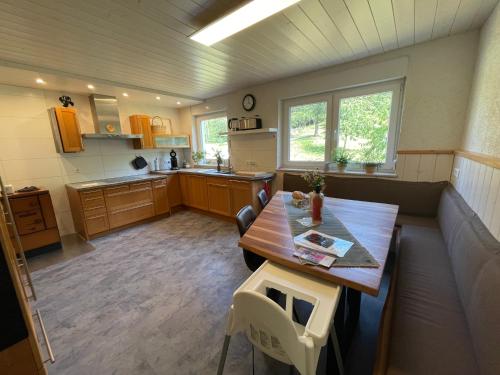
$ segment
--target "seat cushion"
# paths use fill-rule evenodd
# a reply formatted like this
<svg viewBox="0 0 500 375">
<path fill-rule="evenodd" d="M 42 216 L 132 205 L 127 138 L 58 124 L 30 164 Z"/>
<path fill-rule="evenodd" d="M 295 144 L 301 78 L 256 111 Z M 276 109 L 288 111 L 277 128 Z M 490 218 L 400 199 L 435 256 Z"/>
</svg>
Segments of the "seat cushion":
<svg viewBox="0 0 500 375">
<path fill-rule="evenodd" d="M 424 217 L 398 214 L 396 220 L 396 224 L 403 227 L 407 225 L 417 226 L 421 226 L 434 228 L 438 228 L 439 224 L 436 218 Z"/>
<path fill-rule="evenodd" d="M 444 241 L 439 228 L 406 225 L 402 228 L 398 278 L 387 373 L 391 375 L 401 374 L 470 375 L 479 373 L 469 330 L 456 285 L 453 272 Z"/>
</svg>

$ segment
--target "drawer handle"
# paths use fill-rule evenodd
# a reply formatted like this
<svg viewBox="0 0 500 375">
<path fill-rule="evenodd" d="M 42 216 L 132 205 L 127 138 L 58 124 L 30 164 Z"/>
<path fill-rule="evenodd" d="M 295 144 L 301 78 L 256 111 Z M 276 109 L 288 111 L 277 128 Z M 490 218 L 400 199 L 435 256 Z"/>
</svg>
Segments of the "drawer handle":
<svg viewBox="0 0 500 375">
<path fill-rule="evenodd" d="M 102 215 L 98 215 L 89 217 L 86 218 L 86 220 L 98 219 L 106 216 L 103 214 Z"/>
<path fill-rule="evenodd" d="M 154 205 L 152 204 L 154 203 L 148 202 L 150 203 L 146 203 L 136 206 L 125 208 L 113 211 L 112 214 L 115 214 L 130 211 L 136 209 L 145 207 Z"/>
<path fill-rule="evenodd" d="M 100 200 L 104 198 L 101 196 L 97 197 L 93 197 L 85 198 L 85 201 L 87 201 Z"/>
<path fill-rule="evenodd" d="M 99 206 L 98 206 L 87 208 L 85 208 L 85 211 L 91 211 L 101 209 L 106 207 L 103 205 Z"/>
<path fill-rule="evenodd" d="M 38 210 L 37 212 L 20 213 L 17 216 L 21 218 L 27 218 L 25 217 L 35 216 L 39 214 Z"/>
<path fill-rule="evenodd" d="M 149 191 L 151 190 L 151 187 L 144 187 L 146 188 L 135 189 L 131 189 L 130 192 L 134 192 Z"/>
<path fill-rule="evenodd" d="M 242 184 L 246 184 L 247 185 L 251 183 L 247 181 L 235 180 L 230 180 L 230 182 L 233 182 Z"/>
<path fill-rule="evenodd" d="M 48 338 L 44 323 L 39 309 L 34 310 L 36 311 L 34 315 L 36 316 L 39 323 L 47 350 L 49 358 L 43 362 L 45 363 L 50 361 L 52 364 L 55 363 L 55 358 Z"/>
<path fill-rule="evenodd" d="M 228 187 L 228 185 L 220 184 L 209 183 L 208 185 L 211 186 L 226 188 Z"/>
</svg>

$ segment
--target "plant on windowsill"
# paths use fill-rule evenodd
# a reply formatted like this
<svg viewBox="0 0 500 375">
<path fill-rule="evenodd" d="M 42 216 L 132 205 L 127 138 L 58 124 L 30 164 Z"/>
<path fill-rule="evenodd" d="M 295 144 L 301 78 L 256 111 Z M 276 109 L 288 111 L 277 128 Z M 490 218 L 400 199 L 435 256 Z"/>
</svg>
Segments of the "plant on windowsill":
<svg viewBox="0 0 500 375">
<path fill-rule="evenodd" d="M 221 153 L 223 152 L 220 150 L 216 150 L 214 154 L 214 155 L 216 159 L 217 165 L 217 171 L 220 172 L 221 170 L 221 166 L 223 163 L 223 159 Z"/>
<path fill-rule="evenodd" d="M 200 161 L 204 160 L 205 154 L 203 151 L 195 151 L 197 152 L 192 152 L 192 158 L 195 165 L 199 165 Z"/>
<path fill-rule="evenodd" d="M 382 163 L 374 162 L 366 162 L 362 164 L 366 174 L 373 174 L 378 168 L 381 164 Z"/>
<path fill-rule="evenodd" d="M 337 166 L 337 170 L 342 174 L 345 170 L 348 164 L 349 160 L 349 155 L 346 151 L 345 148 L 338 148 L 335 155 L 334 159 L 333 159 Z"/>
</svg>

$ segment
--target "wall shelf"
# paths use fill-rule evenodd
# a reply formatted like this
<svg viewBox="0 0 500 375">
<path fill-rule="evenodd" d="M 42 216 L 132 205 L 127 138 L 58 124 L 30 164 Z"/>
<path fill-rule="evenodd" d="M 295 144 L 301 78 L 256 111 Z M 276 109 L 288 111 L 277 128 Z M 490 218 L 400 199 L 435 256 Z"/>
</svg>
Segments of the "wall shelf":
<svg viewBox="0 0 500 375">
<path fill-rule="evenodd" d="M 259 129 L 247 130 L 234 131 L 222 132 L 218 134 L 221 135 L 226 135 L 230 136 L 243 135 L 255 134 L 270 133 L 277 133 L 278 129 L 276 128 L 263 128 Z"/>
</svg>

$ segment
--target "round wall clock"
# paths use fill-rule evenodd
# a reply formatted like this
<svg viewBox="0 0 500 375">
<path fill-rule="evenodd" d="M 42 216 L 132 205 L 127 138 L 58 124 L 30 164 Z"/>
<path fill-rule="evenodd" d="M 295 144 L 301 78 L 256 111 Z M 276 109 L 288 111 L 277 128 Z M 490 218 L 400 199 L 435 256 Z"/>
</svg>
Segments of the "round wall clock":
<svg viewBox="0 0 500 375">
<path fill-rule="evenodd" d="M 244 110 L 249 111 L 253 110 L 254 109 L 256 104 L 256 100 L 254 96 L 252 94 L 248 94 L 244 96 L 242 103 Z"/>
</svg>

